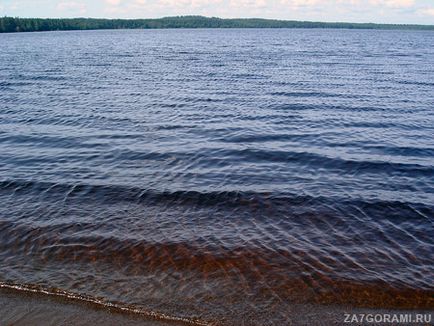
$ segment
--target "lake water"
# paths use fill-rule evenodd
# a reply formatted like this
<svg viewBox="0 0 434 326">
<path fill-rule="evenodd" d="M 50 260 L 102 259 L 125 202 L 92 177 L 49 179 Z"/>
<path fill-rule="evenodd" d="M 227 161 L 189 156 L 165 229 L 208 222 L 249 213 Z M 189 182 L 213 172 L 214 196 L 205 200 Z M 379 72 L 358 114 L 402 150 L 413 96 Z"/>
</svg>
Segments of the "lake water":
<svg viewBox="0 0 434 326">
<path fill-rule="evenodd" d="M 215 322 L 219 325 L 285 325 L 296 321 L 295 307 L 336 306 L 434 309 L 434 33 L 402 31 L 256 29 L 250 30 L 160 30 L 56 32 L 0 34 L 0 286 L 6 288 L 66 296 L 100 305 L 110 303 L 131 312 L 205 325 Z"/>
</svg>

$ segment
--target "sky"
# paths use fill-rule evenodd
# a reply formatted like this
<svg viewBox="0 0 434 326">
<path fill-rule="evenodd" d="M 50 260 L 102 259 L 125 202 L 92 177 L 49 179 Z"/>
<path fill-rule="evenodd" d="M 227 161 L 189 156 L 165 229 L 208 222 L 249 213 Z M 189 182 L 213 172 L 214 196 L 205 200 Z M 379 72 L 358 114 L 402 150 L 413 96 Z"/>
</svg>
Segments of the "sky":
<svg viewBox="0 0 434 326">
<path fill-rule="evenodd" d="M 0 0 L 0 16 L 37 17 L 81 17 L 126 18 L 154 18 L 167 16 L 188 15 L 200 15 L 227 18 L 240 18 L 253 17 L 296 20 L 392 23 L 434 24 L 434 0 Z"/>
</svg>

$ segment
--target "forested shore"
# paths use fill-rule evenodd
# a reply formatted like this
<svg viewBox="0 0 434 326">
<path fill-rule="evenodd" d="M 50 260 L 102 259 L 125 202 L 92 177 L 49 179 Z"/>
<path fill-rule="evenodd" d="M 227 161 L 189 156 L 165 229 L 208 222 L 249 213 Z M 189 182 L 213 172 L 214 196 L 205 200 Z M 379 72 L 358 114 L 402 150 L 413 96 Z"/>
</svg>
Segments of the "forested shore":
<svg viewBox="0 0 434 326">
<path fill-rule="evenodd" d="M 434 25 L 416 25 L 394 24 L 354 23 L 336 22 L 332 23 L 328 22 L 295 21 L 283 20 L 259 19 L 258 18 L 244 19 L 225 19 L 212 17 L 212 18 L 200 16 L 180 16 L 176 17 L 169 17 L 154 19 L 106 19 L 84 18 L 59 19 L 45 18 L 30 18 L 4 17 L 0 18 L 0 33 L 44 31 L 71 30 L 123 29 L 155 29 L 178 28 L 331 28 L 360 29 L 413 30 L 434 30 Z"/>
</svg>

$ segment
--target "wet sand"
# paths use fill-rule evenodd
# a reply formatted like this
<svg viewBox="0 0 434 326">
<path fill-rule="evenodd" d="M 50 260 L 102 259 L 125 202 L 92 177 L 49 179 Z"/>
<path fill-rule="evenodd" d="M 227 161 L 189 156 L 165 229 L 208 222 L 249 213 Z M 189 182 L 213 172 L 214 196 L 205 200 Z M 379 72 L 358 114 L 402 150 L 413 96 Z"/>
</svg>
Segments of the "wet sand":
<svg viewBox="0 0 434 326">
<path fill-rule="evenodd" d="M 119 312 L 89 304 L 63 298 L 53 297 L 30 293 L 19 293 L 17 291 L 6 289 L 0 289 L 0 325 L 72 325 L 76 326 L 85 325 L 103 326 L 114 325 L 130 325 L 155 326 L 178 325 L 184 325 L 179 323 L 159 321 L 149 319 L 131 314 L 123 314 Z"/>
<path fill-rule="evenodd" d="M 195 325 L 195 323 L 172 321 L 156 320 L 145 316 L 121 312 L 117 310 L 69 299 L 32 293 L 23 293 L 19 291 L 8 289 L 0 289 L 0 325 L 12 325 L 16 326 L 25 325 L 72 325 L 76 326 L 85 325 L 101 326 L 120 325 L 164 326 L 185 325 Z M 293 305 L 288 313 L 291 317 L 290 325 L 349 325 L 344 322 L 346 314 L 413 314 L 431 314 L 431 322 L 433 311 L 426 310 L 408 310 L 374 309 L 341 306 L 300 304 Z M 202 322 L 196 325 L 207 325 L 224 326 L 228 324 L 216 321 Z M 249 325 L 253 322 L 240 316 L 241 325 Z M 416 325 L 430 325 L 430 323 L 412 323 Z M 351 323 L 356 326 L 364 323 Z M 371 323 L 369 325 L 377 325 L 381 323 Z M 382 323 L 384 325 L 391 325 L 391 323 Z"/>
</svg>

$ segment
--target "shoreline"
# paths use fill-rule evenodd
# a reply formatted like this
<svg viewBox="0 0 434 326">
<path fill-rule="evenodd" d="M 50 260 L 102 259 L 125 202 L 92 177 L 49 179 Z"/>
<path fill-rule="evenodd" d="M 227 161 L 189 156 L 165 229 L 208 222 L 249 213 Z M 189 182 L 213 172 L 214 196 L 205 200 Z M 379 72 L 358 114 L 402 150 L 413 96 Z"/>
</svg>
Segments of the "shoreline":
<svg viewBox="0 0 434 326">
<path fill-rule="evenodd" d="M 76 30 L 105 30 L 128 29 L 198 29 L 202 28 L 213 29 L 247 29 L 258 28 L 263 29 L 267 28 L 276 29 L 339 29 L 382 30 L 413 30 L 434 31 L 434 25 L 412 24 L 392 24 L 370 23 L 334 22 L 302 21 L 255 18 L 235 18 L 227 19 L 214 17 L 194 16 L 177 16 L 173 17 L 167 17 L 147 19 L 117 19 L 95 18 L 40 18 L 0 17 L 0 33 L 38 32 L 43 31 Z"/>
<path fill-rule="evenodd" d="M 98 306 L 98 305 L 71 299 L 9 289 L 0 288 L 0 324 L 5 325 L 61 325 L 61 324 L 106 326 L 111 325 L 127 325 L 162 326 L 175 325 L 177 324 L 154 320 L 138 315 L 124 313 L 105 307 Z"/>
<path fill-rule="evenodd" d="M 67 298 L 22 291 L 8 288 L 0 288 L 0 324 L 13 325 L 28 325 L 32 324 L 57 325 L 62 324 L 106 326 L 115 325 L 133 325 L 156 326 L 189 325 L 231 326 L 237 323 L 223 323 L 212 321 L 195 322 L 158 319 L 143 315 L 102 306 L 97 304 Z M 432 322 L 432 310 L 423 310 L 371 308 L 362 308 L 340 305 L 294 304 L 288 313 L 291 317 L 291 325 L 337 325 L 346 324 L 345 319 L 353 316 L 370 315 L 410 315 L 414 318 L 417 314 L 422 315 L 426 318 L 430 317 Z M 245 321 L 241 321 L 243 325 L 250 325 Z M 419 325 L 427 323 L 415 323 L 411 324 Z"/>
</svg>

